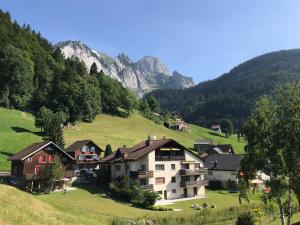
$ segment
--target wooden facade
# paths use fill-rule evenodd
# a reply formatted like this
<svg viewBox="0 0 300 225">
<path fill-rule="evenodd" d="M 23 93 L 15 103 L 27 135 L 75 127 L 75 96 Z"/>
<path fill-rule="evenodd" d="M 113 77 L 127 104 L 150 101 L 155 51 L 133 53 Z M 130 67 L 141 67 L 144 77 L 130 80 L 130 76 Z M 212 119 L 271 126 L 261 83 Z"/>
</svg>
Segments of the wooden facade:
<svg viewBox="0 0 300 225">
<path fill-rule="evenodd" d="M 78 170 L 87 169 L 93 169 L 98 168 L 101 157 L 101 152 L 103 152 L 103 150 L 91 140 L 83 140 L 81 141 L 77 141 L 75 142 L 66 149 L 67 153 L 73 157 L 74 159 L 74 169 Z"/>
<path fill-rule="evenodd" d="M 60 158 L 65 168 L 65 177 L 69 178 L 73 176 L 73 158 L 65 152 L 52 142 L 45 142 L 41 143 L 36 143 L 26 148 L 9 159 L 12 161 L 11 166 L 11 176 L 18 178 L 25 178 L 26 181 L 34 180 L 36 176 L 43 167 L 48 163 L 53 163 L 56 158 Z"/>
</svg>

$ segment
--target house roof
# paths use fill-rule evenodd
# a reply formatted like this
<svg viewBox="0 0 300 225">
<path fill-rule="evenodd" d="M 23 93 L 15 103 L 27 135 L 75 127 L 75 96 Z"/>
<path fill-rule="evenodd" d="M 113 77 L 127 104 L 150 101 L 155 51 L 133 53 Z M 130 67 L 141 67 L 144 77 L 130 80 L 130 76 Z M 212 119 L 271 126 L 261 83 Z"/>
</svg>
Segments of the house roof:
<svg viewBox="0 0 300 225">
<path fill-rule="evenodd" d="M 212 144 L 212 142 L 208 143 L 208 140 L 203 140 L 202 142 L 200 141 L 194 144 L 196 145 L 207 146 L 205 147 L 207 148 L 203 149 L 206 153 L 210 155 L 211 154 L 229 154 L 227 153 L 235 154 L 235 152 L 231 144 Z"/>
<path fill-rule="evenodd" d="M 50 141 L 51 142 L 44 142 L 34 143 L 30 145 L 14 155 L 11 157 L 7 159 L 10 160 L 23 160 L 29 157 L 43 148 L 49 146 L 47 145 L 53 144 L 56 148 L 62 152 L 70 158 L 73 159 L 73 158 L 58 146 L 54 143 Z"/>
<path fill-rule="evenodd" d="M 200 139 L 198 140 L 197 140 L 195 144 L 212 144 L 213 143 L 212 140 L 204 140 Z"/>
<path fill-rule="evenodd" d="M 209 170 L 228 171 L 236 171 L 240 169 L 240 165 L 244 155 L 221 154 L 213 154 L 215 155 L 211 155 L 206 158 L 204 163 L 205 167 Z"/>
<path fill-rule="evenodd" d="M 81 141 L 77 141 L 72 144 L 68 147 L 66 149 L 67 152 L 72 152 L 76 151 L 76 150 L 81 148 L 87 144 L 91 142 L 101 151 L 103 151 L 102 149 L 91 140 L 79 140 Z"/>
<path fill-rule="evenodd" d="M 159 140 L 151 140 L 149 145 L 147 141 L 143 141 L 129 148 L 120 148 L 115 152 L 105 158 L 100 162 L 109 163 L 126 160 L 130 161 L 134 161 L 144 156 L 152 151 L 169 143 L 174 142 L 179 145 L 184 149 L 189 151 L 187 148 L 181 145 L 174 140 L 172 139 L 163 139 Z M 125 158 L 124 154 L 127 154 Z"/>
</svg>

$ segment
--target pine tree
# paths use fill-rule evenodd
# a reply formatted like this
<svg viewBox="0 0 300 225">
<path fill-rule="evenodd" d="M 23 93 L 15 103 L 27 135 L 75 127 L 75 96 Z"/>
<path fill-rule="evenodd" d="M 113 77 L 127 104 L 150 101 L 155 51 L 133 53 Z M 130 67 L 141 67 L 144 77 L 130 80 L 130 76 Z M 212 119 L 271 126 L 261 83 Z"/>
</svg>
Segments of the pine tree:
<svg viewBox="0 0 300 225">
<path fill-rule="evenodd" d="M 108 155 L 112 154 L 112 148 L 110 144 L 106 145 L 104 157 L 108 156 Z"/>
<path fill-rule="evenodd" d="M 63 130 L 60 116 L 58 114 L 54 114 L 53 116 L 49 118 L 46 122 L 45 128 L 45 135 L 44 140 L 51 141 L 53 142 L 63 149 L 64 149 L 64 144 Z"/>
<path fill-rule="evenodd" d="M 90 70 L 90 74 L 96 74 L 98 70 L 96 63 L 95 62 L 91 65 Z"/>
</svg>

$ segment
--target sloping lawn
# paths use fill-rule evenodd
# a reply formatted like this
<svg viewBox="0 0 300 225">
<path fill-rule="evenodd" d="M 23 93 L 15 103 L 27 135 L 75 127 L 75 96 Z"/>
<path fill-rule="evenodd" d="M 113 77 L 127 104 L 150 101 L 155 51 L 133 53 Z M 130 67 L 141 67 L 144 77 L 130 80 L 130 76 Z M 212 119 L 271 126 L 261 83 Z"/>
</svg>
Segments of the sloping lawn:
<svg viewBox="0 0 300 225">
<path fill-rule="evenodd" d="M 14 110 L 5 109 L 0 107 L 0 171 L 5 170 L 10 170 L 10 162 L 6 159 L 20 150 L 34 142 L 38 142 L 43 139 L 38 135 L 37 135 L 39 130 L 34 127 L 34 118 L 30 114 Z"/>
<path fill-rule="evenodd" d="M 65 135 L 66 143 L 69 144 L 78 139 L 92 139 L 104 149 L 107 144 L 111 144 L 114 150 L 124 145 L 131 146 L 145 139 L 150 135 L 154 135 L 158 138 L 166 137 L 175 139 L 187 147 L 193 148 L 193 145 L 197 139 L 211 139 L 217 143 L 227 143 L 232 144 L 237 153 L 243 153 L 244 142 L 238 142 L 236 136 L 234 135 L 230 138 L 226 138 L 208 129 L 200 127 L 194 125 L 190 125 L 190 130 L 186 132 L 177 131 L 166 128 L 164 126 L 156 124 L 150 120 L 146 119 L 137 113 L 135 113 L 127 118 L 123 118 L 115 116 L 105 115 L 99 115 L 93 123 L 80 123 L 73 129 L 65 130 Z"/>
</svg>

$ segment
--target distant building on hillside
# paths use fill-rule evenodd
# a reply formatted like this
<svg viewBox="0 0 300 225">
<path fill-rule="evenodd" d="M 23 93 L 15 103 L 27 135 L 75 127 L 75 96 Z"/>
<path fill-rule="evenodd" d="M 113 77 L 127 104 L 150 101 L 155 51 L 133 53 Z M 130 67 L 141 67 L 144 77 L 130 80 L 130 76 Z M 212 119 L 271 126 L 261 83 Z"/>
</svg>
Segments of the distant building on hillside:
<svg viewBox="0 0 300 225">
<path fill-rule="evenodd" d="M 212 140 L 197 140 L 195 144 L 194 142 L 194 148 L 198 153 L 202 154 L 204 153 L 208 155 L 217 154 L 235 154 L 235 152 L 231 144 L 214 144 Z"/>
<path fill-rule="evenodd" d="M 221 128 L 221 126 L 219 125 L 212 125 L 211 128 L 211 130 L 216 131 L 214 132 L 222 133 Z"/>
<path fill-rule="evenodd" d="M 176 123 L 168 127 L 171 129 L 183 131 L 186 131 L 188 128 L 188 124 L 183 121 L 176 121 L 178 122 L 174 122 Z"/>
<path fill-rule="evenodd" d="M 101 169 L 109 173 L 112 179 L 123 176 L 128 176 L 132 179 L 137 180 L 144 189 L 152 190 L 158 193 L 165 199 L 172 199 L 196 196 L 205 196 L 205 189 L 206 181 L 204 180 L 204 176 L 207 172 L 202 161 L 197 155 L 174 140 L 172 139 L 164 139 L 158 140 L 149 138 L 149 139 L 129 148 L 119 148 L 117 151 L 101 160 Z"/>
</svg>

